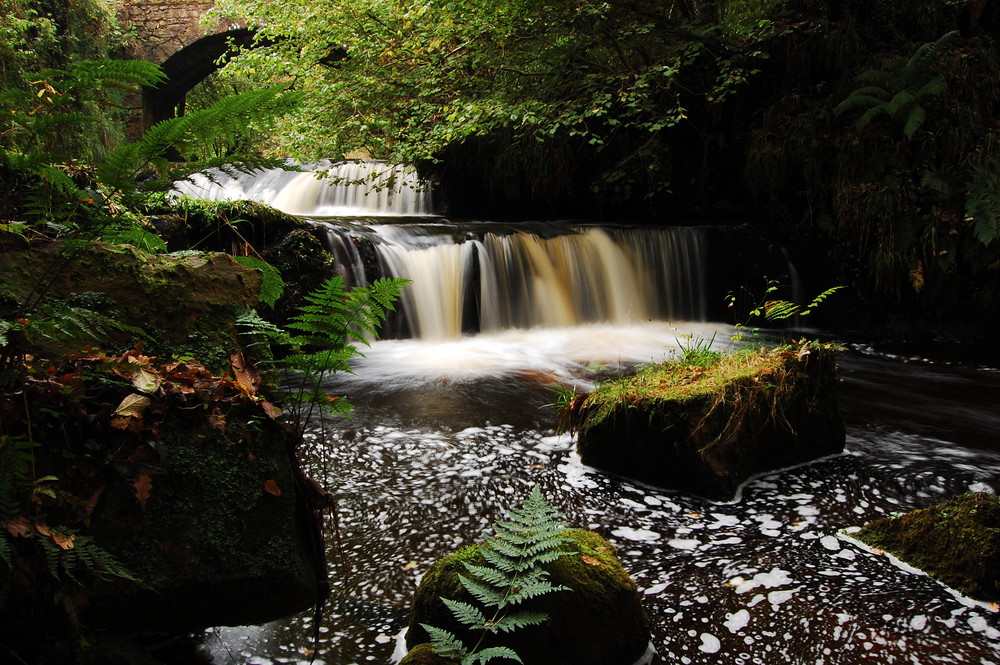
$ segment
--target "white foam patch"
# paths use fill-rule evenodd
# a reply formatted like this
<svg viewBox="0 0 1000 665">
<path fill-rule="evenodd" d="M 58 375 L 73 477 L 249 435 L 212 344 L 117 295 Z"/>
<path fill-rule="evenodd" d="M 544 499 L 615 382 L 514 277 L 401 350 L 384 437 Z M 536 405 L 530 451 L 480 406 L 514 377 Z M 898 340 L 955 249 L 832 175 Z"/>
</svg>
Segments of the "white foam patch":
<svg viewBox="0 0 1000 665">
<path fill-rule="evenodd" d="M 749 611 L 745 609 L 741 609 L 734 613 L 727 614 L 727 618 L 724 624 L 729 630 L 732 633 L 738 633 L 750 623 L 750 615 Z"/>
<path fill-rule="evenodd" d="M 660 540 L 661 536 L 658 532 L 645 529 L 636 529 L 623 526 L 612 530 L 610 534 L 623 539 L 638 542 L 655 542 Z"/>
<path fill-rule="evenodd" d="M 701 541 L 696 539 L 672 539 L 668 541 L 668 545 L 676 549 L 685 550 L 692 550 L 696 549 L 701 545 Z"/>
<path fill-rule="evenodd" d="M 721 643 L 719 639 L 713 635 L 708 633 L 702 633 L 700 637 L 702 644 L 698 647 L 701 652 L 708 653 L 717 653 L 721 647 Z"/>
<path fill-rule="evenodd" d="M 774 567 L 770 572 L 764 573 L 757 573 L 754 577 L 749 580 L 743 580 L 734 586 L 736 594 L 744 594 L 756 588 L 761 587 L 770 589 L 790 584 L 793 580 L 790 577 L 788 572 Z"/>
</svg>

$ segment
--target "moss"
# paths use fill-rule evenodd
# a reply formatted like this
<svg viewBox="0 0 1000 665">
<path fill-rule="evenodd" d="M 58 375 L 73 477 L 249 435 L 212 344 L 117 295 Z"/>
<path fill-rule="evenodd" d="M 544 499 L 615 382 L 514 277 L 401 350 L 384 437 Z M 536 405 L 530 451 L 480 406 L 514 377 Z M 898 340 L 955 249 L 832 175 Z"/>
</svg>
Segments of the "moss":
<svg viewBox="0 0 1000 665">
<path fill-rule="evenodd" d="M 526 664 L 561 665 L 611 665 L 632 663 L 645 651 L 649 637 L 648 621 L 641 606 L 636 586 L 618 560 L 615 547 L 595 532 L 573 529 L 563 533 L 572 540 L 565 547 L 570 553 L 547 566 L 552 584 L 567 586 L 572 590 L 545 594 L 525 603 L 523 609 L 544 612 L 550 617 L 546 624 L 527 628 L 505 635 L 501 643 L 514 649 Z M 483 564 L 478 546 L 469 546 L 436 562 L 423 578 L 414 599 L 407 641 L 410 646 L 426 641 L 428 637 L 419 624 L 424 623 L 452 631 L 470 645 L 477 639 L 458 625 L 439 598 L 443 597 L 472 601 L 458 579 L 458 574 L 467 574 L 462 562 Z"/>
<path fill-rule="evenodd" d="M 866 525 L 855 537 L 872 547 L 887 551 L 905 562 L 926 572 L 943 583 L 969 596 L 988 601 L 1000 601 L 1000 499 L 995 495 L 987 493 L 967 493 L 938 505 L 897 516 L 876 520 Z"/>
<path fill-rule="evenodd" d="M 836 402 L 836 358 L 839 347 L 814 343 L 724 356 L 708 368 L 673 361 L 652 367 L 632 377 L 606 383 L 588 395 L 577 397 L 563 411 L 563 425 L 578 431 L 577 444 L 583 463 L 665 487 L 690 491 L 714 498 L 731 498 L 739 485 L 753 474 L 842 451 L 846 435 Z"/>
<path fill-rule="evenodd" d="M 422 643 L 413 647 L 404 657 L 399 663 L 399 665 L 456 665 L 454 661 L 448 659 L 441 656 L 436 653 L 431 643 Z"/>
</svg>

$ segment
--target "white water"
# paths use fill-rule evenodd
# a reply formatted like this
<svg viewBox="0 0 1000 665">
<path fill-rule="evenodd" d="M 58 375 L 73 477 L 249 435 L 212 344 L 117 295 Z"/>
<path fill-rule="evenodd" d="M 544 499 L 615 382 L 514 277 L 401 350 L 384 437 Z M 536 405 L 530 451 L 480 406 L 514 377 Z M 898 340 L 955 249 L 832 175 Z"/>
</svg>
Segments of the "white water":
<svg viewBox="0 0 1000 665">
<path fill-rule="evenodd" d="M 376 161 L 333 162 L 323 161 L 317 164 L 301 166 L 304 172 L 276 169 L 229 176 L 216 170 L 203 174 L 194 175 L 191 182 L 180 182 L 175 185 L 174 194 L 213 200 L 250 200 L 264 202 L 290 214 L 309 216 L 420 216 L 432 214 L 431 192 L 412 169 Z"/>
</svg>

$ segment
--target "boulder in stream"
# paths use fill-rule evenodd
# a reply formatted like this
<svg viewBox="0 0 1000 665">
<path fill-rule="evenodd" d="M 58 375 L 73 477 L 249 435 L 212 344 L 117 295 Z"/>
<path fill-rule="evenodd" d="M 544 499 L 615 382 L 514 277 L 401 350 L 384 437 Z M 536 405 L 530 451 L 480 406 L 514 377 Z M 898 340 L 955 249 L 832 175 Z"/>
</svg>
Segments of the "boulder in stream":
<svg viewBox="0 0 1000 665">
<path fill-rule="evenodd" d="M 970 492 L 953 498 L 938 505 L 872 521 L 853 536 L 870 547 L 888 552 L 904 562 L 922 570 L 943 583 L 973 598 L 990 602 L 1000 602 L 1000 499 L 994 494 L 982 492 Z"/>
<path fill-rule="evenodd" d="M 643 655 L 649 643 L 649 624 L 635 584 L 620 563 L 613 545 L 593 531 L 571 529 L 562 533 L 571 539 L 566 545 L 571 552 L 546 565 L 552 585 L 566 585 L 570 589 L 543 594 L 521 604 L 518 609 L 547 613 L 549 619 L 543 625 L 530 626 L 503 634 L 497 642 L 514 650 L 526 665 L 630 665 Z M 402 663 L 434 665 L 447 662 L 425 645 L 430 638 L 420 624 L 428 624 L 454 633 L 468 646 L 475 644 L 479 634 L 470 635 L 465 627 L 460 625 L 442 601 L 442 597 L 469 602 L 475 602 L 457 577 L 468 574 L 463 562 L 481 566 L 483 562 L 478 546 L 470 546 L 437 561 L 423 577 L 414 598 L 406 644 L 412 651 Z"/>
<path fill-rule="evenodd" d="M 804 342 L 794 345 L 719 355 L 712 363 L 695 365 L 674 359 L 645 369 L 632 376 L 605 382 L 589 394 L 576 397 L 563 410 L 561 428 L 578 432 L 577 448 L 584 464 L 665 488 L 692 492 L 712 499 L 731 500 L 742 483 L 755 474 L 805 462 L 843 451 L 845 430 L 836 399 L 838 347 L 827 344 Z"/>
</svg>

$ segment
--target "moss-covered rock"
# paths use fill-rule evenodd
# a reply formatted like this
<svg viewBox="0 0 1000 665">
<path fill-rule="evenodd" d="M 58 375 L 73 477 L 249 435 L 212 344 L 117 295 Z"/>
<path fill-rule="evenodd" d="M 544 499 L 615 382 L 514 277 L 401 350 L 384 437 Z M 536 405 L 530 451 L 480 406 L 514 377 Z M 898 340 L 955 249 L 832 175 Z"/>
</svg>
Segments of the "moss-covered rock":
<svg viewBox="0 0 1000 665">
<path fill-rule="evenodd" d="M 315 526 L 300 497 L 292 451 L 296 438 L 249 405 L 228 405 L 224 420 L 209 408 L 175 413 L 155 444 L 158 457 L 119 461 L 104 470 L 103 495 L 92 517 L 91 529 L 95 541 L 119 560 L 143 585 L 99 580 L 93 585 L 84 619 L 91 628 L 184 630 L 214 625 L 233 625 L 262 623 L 306 609 L 319 599 L 325 564 L 315 546 Z"/>
<path fill-rule="evenodd" d="M 992 602 L 1000 601 L 1000 500 L 996 495 L 987 493 L 967 493 L 940 504 L 901 515 L 878 519 L 866 525 L 855 537 L 869 546 L 887 551 L 903 561 L 926 572 L 943 583 L 971 597 Z"/>
<path fill-rule="evenodd" d="M 228 369 L 230 355 L 236 347 L 233 314 L 257 303 L 261 280 L 259 271 L 239 265 L 228 255 L 217 253 L 197 253 L 178 256 L 149 254 L 131 246 L 85 241 L 52 241 L 45 239 L 29 243 L 14 235 L 3 233 L 0 242 L 3 252 L 0 269 L 0 317 L 23 316 L 29 319 L 52 302 L 74 303 L 74 299 L 89 298 L 82 306 L 114 320 L 145 331 L 149 351 L 161 355 L 174 354 L 195 356 L 216 372 Z M 84 343 L 108 347 L 129 346 L 137 334 L 108 327 L 106 336 L 72 340 L 78 348 L 67 348 L 59 338 L 40 336 L 33 342 L 43 347 L 33 352 L 56 355 L 76 351 Z M 30 302 L 30 311 L 18 310 Z"/>
<path fill-rule="evenodd" d="M 546 566 L 553 585 L 564 585 L 572 590 L 547 593 L 524 603 L 520 608 L 547 613 L 549 619 L 545 624 L 525 628 L 503 635 L 497 643 L 515 649 L 526 665 L 629 665 L 643 654 L 649 642 L 649 627 L 636 586 L 618 560 L 615 547 L 595 532 L 573 529 L 563 533 L 572 539 L 565 546 L 571 553 Z M 474 602 L 458 579 L 459 574 L 467 575 L 463 561 L 481 565 L 483 561 L 478 546 L 469 546 L 436 562 L 424 576 L 415 595 L 406 643 L 411 647 L 428 641 L 429 637 L 420 624 L 424 623 L 453 632 L 471 647 L 477 639 L 459 625 L 442 601 L 441 597 Z"/>
<path fill-rule="evenodd" d="M 585 464 L 662 487 L 693 492 L 710 498 L 729 499 L 751 475 L 841 452 L 846 436 L 836 398 L 838 348 L 827 345 L 811 343 L 725 356 L 713 364 L 703 366 L 671 361 L 619 380 L 607 382 L 590 394 L 573 400 L 564 413 L 564 426 L 578 432 L 577 448 Z"/>
</svg>

